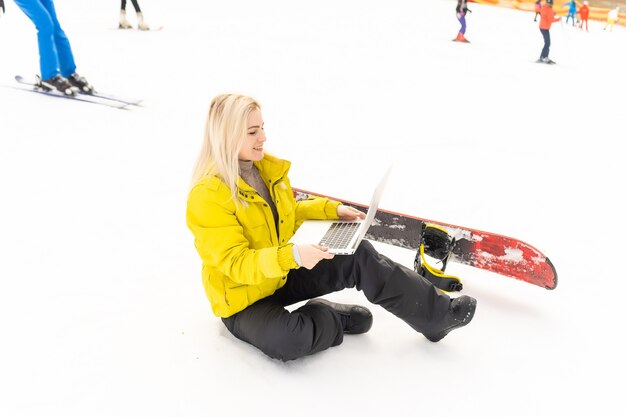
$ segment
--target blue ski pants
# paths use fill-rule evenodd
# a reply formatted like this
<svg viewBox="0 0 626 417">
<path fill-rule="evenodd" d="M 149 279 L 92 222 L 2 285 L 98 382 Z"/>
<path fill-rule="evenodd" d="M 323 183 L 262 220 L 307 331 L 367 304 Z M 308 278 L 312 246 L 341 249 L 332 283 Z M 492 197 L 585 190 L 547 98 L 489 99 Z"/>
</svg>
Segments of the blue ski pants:
<svg viewBox="0 0 626 417">
<path fill-rule="evenodd" d="M 40 70 L 42 79 L 46 80 L 60 74 L 66 77 L 75 72 L 76 67 L 68 38 L 65 34 L 60 25 L 57 18 L 53 0 L 14 0 L 18 6 L 31 20 L 34 24 L 38 32 L 37 34 L 40 60 Z"/>
</svg>

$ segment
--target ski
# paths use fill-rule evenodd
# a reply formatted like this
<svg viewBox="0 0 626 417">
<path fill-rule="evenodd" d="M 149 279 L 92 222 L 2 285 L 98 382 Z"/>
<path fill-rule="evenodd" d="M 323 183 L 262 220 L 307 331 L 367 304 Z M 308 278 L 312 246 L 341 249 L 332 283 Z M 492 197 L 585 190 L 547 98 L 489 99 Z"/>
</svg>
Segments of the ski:
<svg viewBox="0 0 626 417">
<path fill-rule="evenodd" d="M 556 62 L 549 59 L 545 61 L 541 59 L 538 59 L 538 60 L 534 62 L 538 63 L 542 63 L 548 65 L 555 65 L 556 63 Z"/>
<path fill-rule="evenodd" d="M 36 83 L 27 81 L 22 76 L 16 75 L 15 80 L 21 85 L 30 87 L 28 88 L 19 88 L 25 91 L 29 91 L 48 96 L 90 103 L 120 109 L 126 109 L 130 105 L 129 103 L 110 100 L 90 95 L 82 94 L 78 94 L 74 96 L 69 96 L 57 91 L 48 91 L 43 89 Z"/>
<path fill-rule="evenodd" d="M 139 99 L 120 97 L 115 95 L 104 93 L 94 92 L 90 94 L 86 93 L 79 93 L 82 95 L 92 96 L 95 97 L 127 104 L 128 105 L 140 106 L 144 99 Z"/>
<path fill-rule="evenodd" d="M 518 239 L 497 234 L 395 212 L 378 208 L 374 221 L 364 238 L 412 250 L 418 250 L 424 224 L 435 225 L 445 229 L 455 241 L 447 260 L 449 262 L 454 262 L 493 272 L 551 290 L 557 287 L 557 276 L 556 269 L 548 258 L 536 248 Z M 298 201 L 317 196 L 331 199 L 367 212 L 368 206 L 293 187 L 295 197 Z"/>
<path fill-rule="evenodd" d="M 141 32 L 155 32 L 163 30 L 164 26 L 160 25 L 160 26 L 151 27 L 147 29 L 141 29 L 134 27 L 127 28 L 121 27 L 117 27 L 111 28 L 111 30 L 115 30 L 128 31 L 135 30 Z"/>
<path fill-rule="evenodd" d="M 94 91 L 93 93 L 88 93 L 78 92 L 82 96 L 90 96 L 100 98 L 106 100 L 116 101 L 124 104 L 131 105 L 140 106 L 143 100 L 142 99 L 138 99 L 121 97 L 111 94 Z M 37 87 L 37 83 L 26 81 L 23 77 L 19 75 L 15 77 L 18 82 L 25 84 L 31 85 Z"/>
</svg>

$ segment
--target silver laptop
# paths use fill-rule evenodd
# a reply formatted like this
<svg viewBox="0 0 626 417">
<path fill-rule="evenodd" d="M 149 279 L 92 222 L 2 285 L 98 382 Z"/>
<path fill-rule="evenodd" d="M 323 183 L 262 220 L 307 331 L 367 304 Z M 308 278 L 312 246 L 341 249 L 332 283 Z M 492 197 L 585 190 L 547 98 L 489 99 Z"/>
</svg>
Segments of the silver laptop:
<svg viewBox="0 0 626 417">
<path fill-rule="evenodd" d="M 390 167 L 385 173 L 373 193 L 366 218 L 352 221 L 334 220 L 305 220 L 290 240 L 291 243 L 298 244 L 318 244 L 329 248 L 328 253 L 339 255 L 350 255 L 354 253 L 362 240 L 373 221 L 390 172 Z"/>
</svg>

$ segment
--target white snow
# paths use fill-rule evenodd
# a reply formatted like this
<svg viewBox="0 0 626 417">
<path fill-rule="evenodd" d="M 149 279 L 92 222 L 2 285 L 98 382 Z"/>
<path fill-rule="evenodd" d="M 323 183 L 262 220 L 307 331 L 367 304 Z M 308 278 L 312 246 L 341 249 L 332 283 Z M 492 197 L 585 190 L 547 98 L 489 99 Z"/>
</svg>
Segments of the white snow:
<svg viewBox="0 0 626 417">
<path fill-rule="evenodd" d="M 624 373 L 622 270 L 624 139 L 624 83 L 626 30 L 602 31 L 603 22 L 590 22 L 590 33 L 556 23 L 551 30 L 553 67 L 535 63 L 543 43 L 532 13 L 472 4 L 466 36 L 472 44 L 451 43 L 459 28 L 452 1 L 365 0 L 180 2 L 141 0 L 147 23 L 165 29 L 151 33 L 116 30 L 118 2 L 57 0 L 57 14 L 72 43 L 79 70 L 101 91 L 145 98 L 145 108 L 122 111 L 12 90 L 14 74 L 33 76 L 39 70 L 34 26 L 10 1 L 0 29 L 0 416 L 217 416 L 221 415 L 498 416 L 616 415 L 623 406 L 621 385 L 613 378 Z M 353 289 L 331 294 L 329 300 L 365 304 L 374 311 L 374 326 L 367 335 L 346 337 L 342 345 L 298 361 L 281 364 L 233 337 L 211 313 L 201 285 L 199 258 L 185 224 L 185 207 L 192 166 L 201 142 L 204 120 L 211 98 L 224 91 L 251 94 L 263 104 L 269 151 L 292 161 L 292 185 L 365 203 L 383 168 L 392 160 L 395 165 L 380 207 L 520 238 L 547 253 L 560 275 L 554 292 L 484 271 L 450 264 L 447 271 L 462 277 L 465 293 L 479 299 L 473 323 L 433 344 Z M 414 254 L 379 243 L 378 249 L 410 267 Z"/>
<path fill-rule="evenodd" d="M 514 248 L 508 248 L 508 247 L 504 250 L 506 255 L 500 256 L 500 259 L 507 260 L 513 262 L 521 262 L 523 259 L 523 253 L 520 249 Z"/>
</svg>

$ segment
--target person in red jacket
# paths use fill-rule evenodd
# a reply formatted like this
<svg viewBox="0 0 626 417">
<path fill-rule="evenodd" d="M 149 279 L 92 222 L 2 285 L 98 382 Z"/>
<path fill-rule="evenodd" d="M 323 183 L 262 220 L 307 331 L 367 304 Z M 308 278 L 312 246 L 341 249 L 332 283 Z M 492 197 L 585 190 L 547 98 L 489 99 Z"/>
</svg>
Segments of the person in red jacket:
<svg viewBox="0 0 626 417">
<path fill-rule="evenodd" d="M 584 24 L 586 28 L 586 31 L 588 31 L 588 22 L 589 12 L 588 1 L 584 1 L 582 6 L 579 11 L 580 19 L 581 20 L 580 25 L 581 31 L 582 29 Z"/>
<path fill-rule="evenodd" d="M 556 64 L 548 57 L 550 46 L 550 35 L 549 31 L 551 26 L 554 22 L 560 21 L 560 17 L 556 17 L 553 8 L 552 9 L 553 0 L 546 0 L 546 4 L 542 7 L 541 12 L 541 17 L 539 27 L 544 40 L 544 46 L 541 52 L 540 59 L 536 62 L 541 62 L 549 64 Z"/>
</svg>

